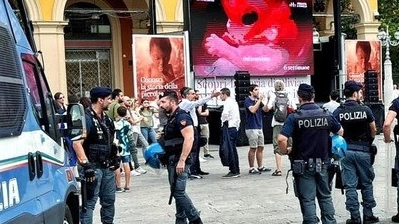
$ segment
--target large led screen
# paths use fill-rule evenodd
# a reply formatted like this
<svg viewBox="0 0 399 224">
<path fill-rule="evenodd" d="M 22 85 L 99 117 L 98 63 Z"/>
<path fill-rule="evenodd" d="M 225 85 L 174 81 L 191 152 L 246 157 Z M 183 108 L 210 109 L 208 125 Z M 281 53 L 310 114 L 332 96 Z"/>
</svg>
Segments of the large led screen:
<svg viewBox="0 0 399 224">
<path fill-rule="evenodd" d="M 252 76 L 287 76 L 312 75 L 314 71 L 313 62 L 313 45 L 312 0 L 291 1 L 281 0 L 216 0 L 212 2 L 208 2 L 193 0 L 190 6 L 192 55 L 194 72 L 196 77 L 219 76 L 232 76 L 238 70 L 249 71 Z"/>
</svg>

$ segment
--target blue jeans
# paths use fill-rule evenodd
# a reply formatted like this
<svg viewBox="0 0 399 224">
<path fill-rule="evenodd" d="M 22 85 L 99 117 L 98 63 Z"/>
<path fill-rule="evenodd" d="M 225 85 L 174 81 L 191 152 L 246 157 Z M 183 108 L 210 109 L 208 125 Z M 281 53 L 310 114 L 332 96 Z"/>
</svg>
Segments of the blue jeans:
<svg viewBox="0 0 399 224">
<path fill-rule="evenodd" d="M 335 212 L 332 200 L 331 193 L 331 188 L 329 182 L 329 178 L 327 170 L 323 168 L 320 172 L 305 170 L 304 175 L 294 174 L 297 193 L 297 196 L 299 200 L 302 214 L 303 216 L 303 224 L 318 224 L 318 219 L 316 213 L 316 209 L 315 198 L 317 198 L 321 212 L 321 220 L 323 224 L 335 224 L 337 223 L 334 217 Z"/>
<path fill-rule="evenodd" d="M 155 143 L 157 142 L 156 138 L 156 134 L 154 129 L 151 127 L 141 127 L 141 132 L 142 134 L 149 144 Z"/>
<path fill-rule="evenodd" d="M 230 137 L 230 141 L 232 145 L 233 148 L 232 157 L 230 160 L 229 165 L 229 169 L 231 173 L 238 174 L 240 173 L 239 162 L 238 151 L 237 153 L 236 143 L 238 134 L 238 130 L 236 128 L 232 127 L 233 128 L 228 128 L 228 132 Z"/>
<path fill-rule="evenodd" d="M 188 178 L 188 175 L 190 167 L 190 162 L 186 162 L 185 168 L 184 172 L 180 175 L 176 175 L 176 168 L 177 162 L 179 158 L 178 156 L 170 156 L 169 161 L 167 167 L 168 171 L 169 183 L 171 188 L 171 192 L 173 192 L 173 196 L 175 200 L 176 210 L 176 223 L 186 223 L 187 218 L 190 222 L 199 218 L 199 212 L 194 206 L 190 198 L 186 193 L 186 182 Z"/>
<path fill-rule="evenodd" d="M 371 164 L 371 157 L 370 153 L 348 150 L 345 156 L 342 160 L 342 178 L 345 189 L 346 201 L 346 209 L 350 212 L 352 217 L 355 218 L 360 217 L 359 207 L 358 194 L 356 189 L 358 185 L 361 187 L 361 191 L 363 203 L 363 215 L 368 216 L 373 216 L 372 208 L 376 206 L 373 194 L 373 187 L 372 182 L 375 178 L 375 174 L 373 168 Z"/>
<path fill-rule="evenodd" d="M 200 165 L 199 154 L 200 154 L 199 149 L 200 149 L 198 144 L 199 136 L 198 137 L 199 133 L 197 127 L 194 127 L 194 141 L 191 152 L 190 153 L 192 163 L 190 167 L 190 174 L 197 175 L 199 175 L 201 171 Z"/>
<path fill-rule="evenodd" d="M 149 146 L 148 143 L 140 131 L 138 134 L 137 132 L 133 132 L 132 135 L 129 135 L 130 147 L 131 145 L 130 151 L 131 155 L 134 165 L 134 169 L 136 169 L 140 167 L 140 163 L 139 165 L 137 154 L 138 154 L 137 148 L 137 144 L 138 140 L 139 140 L 142 147 L 142 154 L 144 157 L 144 150 Z"/>
<path fill-rule="evenodd" d="M 104 169 L 96 169 L 96 177 L 95 181 L 90 183 L 88 181 L 86 185 L 87 191 L 87 210 L 85 213 L 81 212 L 80 217 L 81 224 L 93 224 L 93 212 L 98 198 L 100 198 L 101 211 L 100 209 L 101 221 L 103 223 L 112 224 L 114 219 L 115 211 L 115 193 L 116 187 L 115 176 L 114 172 L 108 168 Z"/>
</svg>

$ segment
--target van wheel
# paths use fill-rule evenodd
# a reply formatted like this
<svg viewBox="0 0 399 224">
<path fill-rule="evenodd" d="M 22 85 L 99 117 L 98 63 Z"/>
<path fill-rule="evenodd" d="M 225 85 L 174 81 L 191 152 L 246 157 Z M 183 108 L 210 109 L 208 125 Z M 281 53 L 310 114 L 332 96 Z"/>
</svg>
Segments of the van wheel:
<svg viewBox="0 0 399 224">
<path fill-rule="evenodd" d="M 68 205 L 65 206 L 65 210 L 63 224 L 73 224 L 73 219 L 72 214 L 70 210 Z"/>
</svg>

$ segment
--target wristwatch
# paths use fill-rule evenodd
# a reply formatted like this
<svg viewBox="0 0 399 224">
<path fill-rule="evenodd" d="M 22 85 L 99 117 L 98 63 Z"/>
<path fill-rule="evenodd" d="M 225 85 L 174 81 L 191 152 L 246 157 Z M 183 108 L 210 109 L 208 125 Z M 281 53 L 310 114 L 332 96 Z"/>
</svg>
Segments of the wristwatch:
<svg viewBox="0 0 399 224">
<path fill-rule="evenodd" d="M 85 159 L 83 160 L 82 160 L 81 164 L 80 162 L 81 165 L 86 164 L 89 162 L 87 161 L 89 160 Z"/>
</svg>

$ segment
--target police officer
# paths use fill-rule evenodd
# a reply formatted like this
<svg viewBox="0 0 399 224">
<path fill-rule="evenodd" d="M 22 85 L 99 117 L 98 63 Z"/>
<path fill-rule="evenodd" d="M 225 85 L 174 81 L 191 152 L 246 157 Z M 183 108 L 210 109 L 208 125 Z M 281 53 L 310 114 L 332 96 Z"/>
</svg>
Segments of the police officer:
<svg viewBox="0 0 399 224">
<path fill-rule="evenodd" d="M 301 83 L 298 89 L 297 94 L 301 105 L 299 109 L 289 115 L 286 120 L 278 137 L 278 142 L 279 148 L 282 154 L 289 154 L 294 178 L 294 189 L 300 203 L 303 220 L 302 224 L 315 224 L 319 222 L 316 213 L 315 197 L 317 197 L 321 212 L 321 220 L 323 224 L 329 224 L 336 223 L 334 216 L 335 211 L 332 200 L 328 169 L 331 161 L 331 143 L 330 132 L 337 133 L 342 135 L 343 129 L 337 120 L 326 110 L 324 110 L 314 103 L 314 88 L 307 84 Z M 287 148 L 289 137 L 292 137 L 292 150 Z"/>
<path fill-rule="evenodd" d="M 399 120 L 399 98 L 395 98 L 392 102 L 388 110 L 388 112 L 385 119 L 383 127 L 384 141 L 386 143 L 390 143 L 394 140 L 391 137 L 391 126 L 395 119 Z M 399 125 L 395 125 L 394 130 L 395 142 L 396 150 L 395 163 L 396 177 L 399 178 L 399 156 L 398 152 L 399 148 L 398 141 L 399 129 Z M 393 221 L 391 222 L 399 223 L 399 188 L 398 186 L 397 191 L 397 202 L 398 204 L 397 209 L 398 211 L 396 215 L 392 216 L 391 220 Z M 399 186 L 398 183 L 395 184 Z"/>
<path fill-rule="evenodd" d="M 176 92 L 172 91 L 165 91 L 163 97 L 159 99 L 159 106 L 169 115 L 167 124 L 164 129 L 162 144 L 165 150 L 167 157 L 167 167 L 171 192 L 171 196 L 175 197 L 176 209 L 176 224 L 186 224 L 188 219 L 190 224 L 202 224 L 202 222 L 198 211 L 194 206 L 191 200 L 186 193 L 185 189 L 191 163 L 189 155 L 193 146 L 194 138 L 194 130 L 193 121 L 189 113 L 179 108 L 178 103 L 178 97 Z"/>
<path fill-rule="evenodd" d="M 374 139 L 376 132 L 376 127 L 373 114 L 370 108 L 364 105 L 358 104 L 362 98 L 362 85 L 352 80 L 346 82 L 344 92 L 346 99 L 345 103 L 336 109 L 333 114 L 339 121 L 342 125 L 345 131 L 343 136 L 347 143 L 347 150 L 346 155 L 342 160 L 342 178 L 345 190 L 346 200 L 346 209 L 351 213 L 351 218 L 346 221 L 347 224 L 354 224 L 361 223 L 359 208 L 358 195 L 356 189 L 360 185 L 363 201 L 363 223 L 375 223 L 380 220 L 373 215 L 372 208 L 376 206 L 373 194 L 373 187 L 372 182 L 375 176 L 371 160 L 371 152 L 370 147 Z"/>
<path fill-rule="evenodd" d="M 98 198 L 100 197 L 101 205 L 101 222 L 104 224 L 112 224 L 114 219 L 115 209 L 115 190 L 116 190 L 114 169 L 117 159 L 116 154 L 112 149 L 112 145 L 114 133 L 114 128 L 112 120 L 104 113 L 111 101 L 111 96 L 112 90 L 104 87 L 95 87 L 90 92 L 91 106 L 87 109 L 85 114 L 87 130 L 87 138 L 75 141 L 73 144 L 79 163 L 83 169 L 83 176 L 86 181 L 87 203 L 87 211 L 82 210 L 80 218 L 82 224 L 93 224 L 93 212 Z"/>
</svg>

